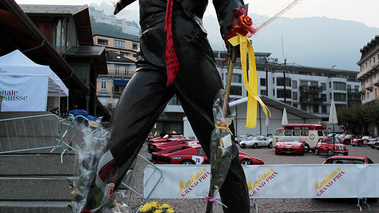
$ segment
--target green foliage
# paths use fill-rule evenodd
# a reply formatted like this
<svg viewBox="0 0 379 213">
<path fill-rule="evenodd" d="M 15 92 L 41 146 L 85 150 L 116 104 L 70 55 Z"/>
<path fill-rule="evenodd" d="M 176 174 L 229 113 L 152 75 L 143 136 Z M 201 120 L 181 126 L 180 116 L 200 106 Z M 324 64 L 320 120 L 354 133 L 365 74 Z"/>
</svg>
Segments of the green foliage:
<svg viewBox="0 0 379 213">
<path fill-rule="evenodd" d="M 355 105 L 348 107 L 343 107 L 338 109 L 337 112 L 338 120 L 340 125 L 344 125 L 347 129 L 352 131 L 354 133 L 361 134 L 365 133 L 363 127 L 367 125 L 373 124 L 377 126 L 379 126 L 379 101 L 375 101 L 367 104 L 361 105 Z"/>
</svg>

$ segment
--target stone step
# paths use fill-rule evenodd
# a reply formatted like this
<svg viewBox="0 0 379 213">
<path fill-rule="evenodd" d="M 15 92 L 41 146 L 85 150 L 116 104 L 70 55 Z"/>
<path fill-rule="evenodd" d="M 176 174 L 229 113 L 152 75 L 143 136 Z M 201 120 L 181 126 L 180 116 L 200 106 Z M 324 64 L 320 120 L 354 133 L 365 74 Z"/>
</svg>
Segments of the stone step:
<svg viewBox="0 0 379 213">
<path fill-rule="evenodd" d="M 0 194 L 0 200 L 3 201 L 71 201 L 74 197 L 70 194 L 72 190 L 69 187 L 69 180 L 72 180 L 72 175 L 71 177 L 59 176 L 36 176 L 30 177 L 16 176 L 11 177 L 0 177 L 0 187 L 2 192 Z"/>
<path fill-rule="evenodd" d="M 62 201 L 0 201 L 0 212 L 5 213 L 72 213 L 71 209 L 66 206 L 70 202 Z"/>
<path fill-rule="evenodd" d="M 72 176 L 75 158 L 75 154 L 67 154 L 63 155 L 63 163 L 61 163 L 61 154 L 14 154 L 12 155 L 0 155 L 0 176 L 38 176 L 43 175 L 47 176 L 54 175 Z"/>
</svg>

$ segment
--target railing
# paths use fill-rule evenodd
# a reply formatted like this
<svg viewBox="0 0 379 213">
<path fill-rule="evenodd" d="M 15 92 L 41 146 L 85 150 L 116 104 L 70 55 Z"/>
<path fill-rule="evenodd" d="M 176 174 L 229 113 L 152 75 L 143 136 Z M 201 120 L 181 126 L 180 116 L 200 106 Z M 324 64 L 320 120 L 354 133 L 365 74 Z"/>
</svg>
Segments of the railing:
<svg viewBox="0 0 379 213">
<path fill-rule="evenodd" d="M 51 152 L 58 149 L 62 149 L 61 154 L 61 163 L 63 163 L 63 156 L 67 151 L 69 149 L 76 151 L 71 145 L 71 143 L 80 132 L 76 125 L 85 122 L 90 123 L 88 119 L 81 115 L 75 116 L 69 115 L 68 122 L 63 123 L 62 121 L 67 121 L 60 119 L 56 114 L 46 114 L 40 115 L 5 119 L 0 119 L 0 154 L 23 152 L 31 152 L 45 149 Z M 159 180 L 153 183 L 154 187 L 158 184 L 162 177 L 162 173 L 159 168 L 158 168 L 148 160 L 139 154 L 131 167 L 131 169 L 125 177 L 125 182 L 121 183 L 128 189 L 125 193 L 133 193 L 141 199 L 137 206 L 142 205 L 148 200 L 151 193 L 146 194 L 142 191 L 144 188 L 142 175 L 146 166 L 150 165 L 154 167 L 159 176 Z M 68 126 L 63 134 L 62 133 L 62 126 Z"/>
<path fill-rule="evenodd" d="M 55 149 L 60 147 L 65 143 L 59 142 L 62 138 L 60 120 L 58 116 L 54 114 L 40 115 L 23 117 L 4 119 L 0 119 L 0 154 L 19 152 L 46 149 Z"/>
</svg>

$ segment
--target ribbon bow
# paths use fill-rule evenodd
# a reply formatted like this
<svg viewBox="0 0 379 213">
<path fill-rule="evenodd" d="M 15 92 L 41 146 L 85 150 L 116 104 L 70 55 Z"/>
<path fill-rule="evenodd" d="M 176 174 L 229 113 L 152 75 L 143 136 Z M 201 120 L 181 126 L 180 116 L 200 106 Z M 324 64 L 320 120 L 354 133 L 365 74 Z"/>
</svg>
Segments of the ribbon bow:
<svg viewBox="0 0 379 213">
<path fill-rule="evenodd" d="M 204 199 L 209 202 L 212 202 L 214 205 L 216 202 L 222 205 L 226 208 L 227 208 L 227 206 L 221 202 L 216 199 L 215 197 L 211 197 L 208 195 L 209 196 L 204 196 Z"/>
<path fill-rule="evenodd" d="M 256 68 L 254 50 L 248 38 L 247 34 L 253 32 L 251 29 L 251 25 L 246 24 L 243 20 L 249 16 L 241 15 L 238 21 L 240 18 L 244 24 L 240 24 L 237 20 L 237 27 L 247 27 L 244 29 L 235 30 L 236 35 L 228 40 L 231 45 L 235 46 L 240 45 L 240 55 L 242 68 L 243 72 L 244 82 L 246 88 L 248 92 L 247 113 L 246 127 L 251 128 L 256 128 L 257 112 L 257 102 L 259 102 L 262 107 L 265 114 L 271 116 L 271 113 L 268 108 L 263 102 L 258 95 L 257 82 L 257 72 Z M 247 53 L 249 50 L 249 81 L 247 78 Z"/>
</svg>

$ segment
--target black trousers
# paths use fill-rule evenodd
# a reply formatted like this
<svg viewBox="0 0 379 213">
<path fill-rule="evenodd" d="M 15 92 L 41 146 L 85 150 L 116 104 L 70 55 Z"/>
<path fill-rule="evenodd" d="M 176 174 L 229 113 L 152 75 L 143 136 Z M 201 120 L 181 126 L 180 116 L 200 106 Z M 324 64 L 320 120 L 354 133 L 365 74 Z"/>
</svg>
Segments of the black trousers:
<svg viewBox="0 0 379 213">
<path fill-rule="evenodd" d="M 196 23 L 184 16 L 174 16 L 174 43 L 181 67 L 172 86 L 166 88 L 166 77 L 164 63 L 165 40 L 164 23 L 159 23 L 152 27 L 141 36 L 141 52 L 137 64 L 137 71 L 125 89 L 112 116 L 110 127 L 112 132 L 108 147 L 114 158 L 114 164 L 117 168 L 116 189 L 121 181 L 143 144 L 146 137 L 158 119 L 166 105 L 173 95 L 177 95 L 192 127 L 205 152 L 209 159 L 211 134 L 214 128 L 214 122 L 212 108 L 216 94 L 223 86 L 220 76 L 217 70 L 213 54 L 204 32 L 199 29 Z M 238 213 L 249 212 L 250 206 L 245 174 L 237 156 L 232 162 L 227 178 L 220 191 L 222 201 L 227 207 L 223 212 Z"/>
</svg>

